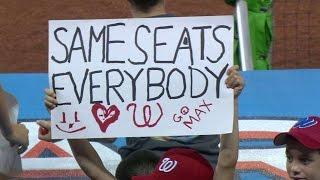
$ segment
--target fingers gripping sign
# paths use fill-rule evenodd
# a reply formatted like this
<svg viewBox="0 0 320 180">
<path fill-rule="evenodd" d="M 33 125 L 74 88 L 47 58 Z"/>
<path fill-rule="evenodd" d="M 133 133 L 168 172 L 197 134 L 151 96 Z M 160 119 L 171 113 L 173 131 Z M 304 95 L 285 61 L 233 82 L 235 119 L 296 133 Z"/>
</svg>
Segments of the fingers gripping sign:
<svg viewBox="0 0 320 180">
<path fill-rule="evenodd" d="M 48 142 L 52 141 L 51 134 L 51 122 L 49 121 L 39 120 L 41 121 L 37 121 L 37 123 L 39 126 L 38 134 L 38 138 L 41 140 L 48 141 Z"/>
<path fill-rule="evenodd" d="M 38 134 L 38 138 L 41 140 L 47 141 L 51 141 L 51 121 L 47 121 L 41 120 L 39 121 L 37 121 L 37 123 L 39 126 Z M 51 109 L 52 110 L 56 107 L 58 103 L 56 99 L 56 95 L 52 89 L 46 89 L 44 90 L 45 94 L 44 99 L 44 104 L 48 112 L 51 113 Z"/>
<path fill-rule="evenodd" d="M 57 106 L 58 102 L 56 98 L 56 95 L 52 89 L 45 89 L 45 94 L 44 103 L 48 111 L 49 112 L 55 108 Z"/>
<path fill-rule="evenodd" d="M 227 70 L 227 74 L 228 76 L 225 82 L 227 88 L 230 88 L 234 90 L 234 97 L 236 98 L 241 94 L 242 90 L 243 89 L 245 84 L 244 80 L 239 71 L 239 67 L 240 66 L 236 65 Z"/>
</svg>

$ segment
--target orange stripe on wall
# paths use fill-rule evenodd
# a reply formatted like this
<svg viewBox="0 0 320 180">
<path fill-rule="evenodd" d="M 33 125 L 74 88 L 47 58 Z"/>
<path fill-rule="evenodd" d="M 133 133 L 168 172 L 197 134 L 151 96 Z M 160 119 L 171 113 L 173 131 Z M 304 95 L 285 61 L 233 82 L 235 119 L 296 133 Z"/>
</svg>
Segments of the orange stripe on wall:
<svg viewBox="0 0 320 180">
<path fill-rule="evenodd" d="M 272 139 L 280 132 L 275 132 L 263 131 L 241 131 L 239 134 L 240 139 Z"/>
<path fill-rule="evenodd" d="M 257 170 L 255 169 L 261 170 L 267 172 L 271 172 L 269 173 L 274 174 L 276 175 L 285 178 L 285 179 L 289 179 L 287 173 L 287 172 L 270 165 L 263 162 L 257 161 L 251 161 L 249 162 L 238 162 L 237 165 L 237 169 L 242 170 Z"/>
</svg>

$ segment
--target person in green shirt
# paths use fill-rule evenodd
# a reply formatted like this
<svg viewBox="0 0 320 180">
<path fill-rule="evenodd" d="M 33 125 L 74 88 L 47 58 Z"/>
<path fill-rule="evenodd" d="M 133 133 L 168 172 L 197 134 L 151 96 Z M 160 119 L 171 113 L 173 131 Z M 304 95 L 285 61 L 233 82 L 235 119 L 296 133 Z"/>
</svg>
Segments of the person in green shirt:
<svg viewBox="0 0 320 180">
<path fill-rule="evenodd" d="M 272 14 L 271 10 L 272 6 L 272 0 L 259 0 L 249 1 L 247 0 L 248 10 L 248 16 L 249 23 L 250 35 L 252 50 L 252 54 L 254 70 L 267 70 L 271 69 L 271 51 L 272 37 L 273 39 L 272 32 Z M 234 56 L 235 64 L 240 64 L 240 54 L 238 36 L 236 32 L 235 37 L 235 51 Z M 231 5 L 235 5 L 236 0 L 226 0 L 226 4 L 227 3 Z"/>
</svg>

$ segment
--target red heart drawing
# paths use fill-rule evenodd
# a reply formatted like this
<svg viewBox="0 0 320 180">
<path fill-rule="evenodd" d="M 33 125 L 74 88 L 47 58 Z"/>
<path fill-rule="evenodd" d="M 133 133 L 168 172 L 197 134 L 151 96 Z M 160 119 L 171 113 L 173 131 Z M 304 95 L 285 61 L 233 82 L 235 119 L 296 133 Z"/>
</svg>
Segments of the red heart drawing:
<svg viewBox="0 0 320 180">
<path fill-rule="evenodd" d="M 106 132 L 106 131 L 110 124 L 111 124 L 117 121 L 119 117 L 120 113 L 119 109 L 114 105 L 112 105 L 108 108 L 107 109 L 104 105 L 97 103 L 95 104 L 94 104 L 91 111 L 102 132 Z"/>
</svg>

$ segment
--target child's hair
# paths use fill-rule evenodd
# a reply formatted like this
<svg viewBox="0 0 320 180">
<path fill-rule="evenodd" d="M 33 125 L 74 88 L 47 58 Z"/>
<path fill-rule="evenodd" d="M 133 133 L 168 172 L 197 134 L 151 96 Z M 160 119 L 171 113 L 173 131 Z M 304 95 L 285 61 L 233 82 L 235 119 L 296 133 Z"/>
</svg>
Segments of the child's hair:
<svg viewBox="0 0 320 180">
<path fill-rule="evenodd" d="M 121 161 L 116 170 L 116 179 L 119 180 L 132 180 L 130 179 L 134 176 L 141 175 L 146 175 L 151 174 L 154 170 L 157 164 L 160 159 L 160 157 L 155 154 L 151 151 L 147 150 L 140 150 L 131 154 L 125 159 Z"/>
<path fill-rule="evenodd" d="M 128 0 L 128 1 L 140 10 L 146 12 L 150 10 L 150 8 L 156 5 L 161 1 L 163 0 Z"/>
</svg>

